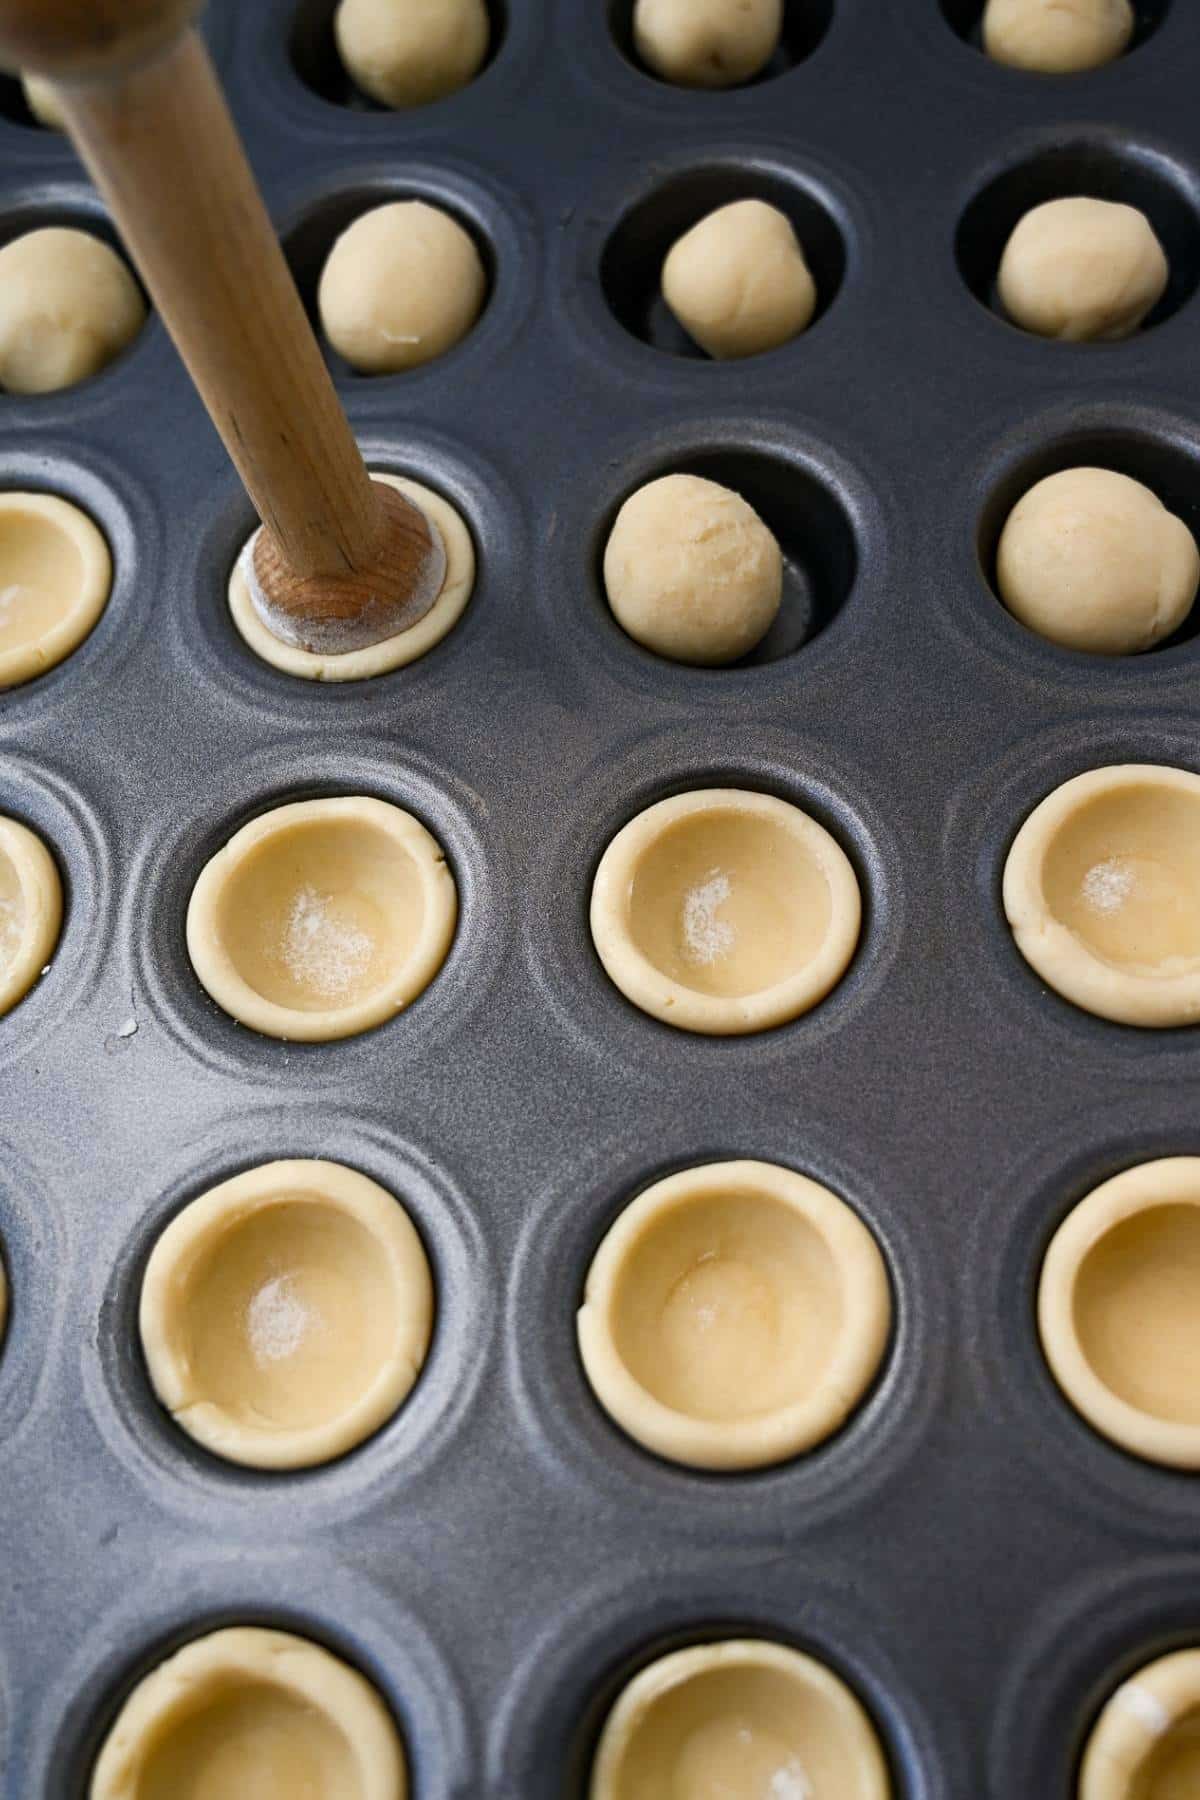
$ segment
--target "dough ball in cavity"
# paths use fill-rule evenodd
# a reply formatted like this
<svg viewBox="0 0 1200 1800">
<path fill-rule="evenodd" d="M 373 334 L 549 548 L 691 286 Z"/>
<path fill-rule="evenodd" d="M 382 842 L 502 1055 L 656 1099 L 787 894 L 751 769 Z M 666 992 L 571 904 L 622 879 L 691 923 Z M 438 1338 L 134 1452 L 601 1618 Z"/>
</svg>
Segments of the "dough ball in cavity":
<svg viewBox="0 0 1200 1800">
<path fill-rule="evenodd" d="M 711 356 L 720 360 L 750 356 L 784 344 L 808 326 L 816 306 L 816 287 L 789 219 L 776 208 L 754 198 L 719 207 L 700 221 L 675 243 L 664 262 L 661 287 L 669 308 L 689 335 Z"/>
<path fill-rule="evenodd" d="M 44 78 L 32 75 L 22 76 L 22 85 L 25 101 L 33 117 L 42 125 L 49 129 L 65 130 L 65 123 L 54 85 Z"/>
<path fill-rule="evenodd" d="M 385 204 L 360 216 L 338 238 L 326 262 L 319 284 L 318 305 L 323 329 L 332 346 L 361 374 L 384 374 L 410 369 L 440 356 L 457 344 L 475 324 L 486 298 L 487 279 L 478 250 L 468 232 L 445 212 L 420 200 Z"/>
<path fill-rule="evenodd" d="M 783 0 L 636 0 L 633 18 L 635 51 L 648 68 L 668 82 L 688 87 L 725 88 L 747 82 L 760 73 L 777 49 L 781 33 Z"/>
<path fill-rule="evenodd" d="M 420 106 L 452 94 L 469 83 L 482 65 L 488 51 L 490 28 L 485 0 L 342 0 L 333 19 L 337 44 L 344 66 L 356 85 L 379 103 L 394 110 Z"/>
<path fill-rule="evenodd" d="M 1142 483 L 1108 469 L 1080 467 L 1054 474 L 1037 483 L 1014 508 L 1000 536 L 996 575 L 1005 606 L 1024 624 L 1047 639 L 1069 648 L 1115 656 L 1146 650 L 1173 633 L 1190 613 L 1200 581 L 1200 553 L 1190 530 Z"/>
<path fill-rule="evenodd" d="M 12 393 L 36 394 L 65 389 L 103 369 L 136 337 L 147 311 L 140 291 L 124 262 L 107 244 L 85 231 L 51 226 L 28 233 L 0 248 L 0 385 Z"/>
<path fill-rule="evenodd" d="M 1170 274 L 1167 257 L 1147 217 L 1135 207 L 1077 196 L 1053 200 L 1027 212 L 1009 238 L 998 272 L 999 297 L 1011 321 L 1028 332 L 1065 341 L 1117 340 L 1131 335 L 1163 296 Z"/>
<path fill-rule="evenodd" d="M 604 577 L 609 603 L 620 626 L 640 644 L 664 657 L 684 663 L 709 666 L 729 663 L 748 653 L 766 635 L 778 612 L 782 595 L 782 555 L 774 535 L 741 496 L 715 482 L 686 474 L 673 474 L 646 483 L 623 504 L 613 526 L 604 554 Z"/>
<path fill-rule="evenodd" d="M 999 62 L 1028 71 L 1051 73 L 1072 73 L 1095 69 L 1116 59 L 1128 48 L 1136 23 L 1130 0 L 988 0 L 983 17 L 983 44 L 988 55 Z"/>
</svg>

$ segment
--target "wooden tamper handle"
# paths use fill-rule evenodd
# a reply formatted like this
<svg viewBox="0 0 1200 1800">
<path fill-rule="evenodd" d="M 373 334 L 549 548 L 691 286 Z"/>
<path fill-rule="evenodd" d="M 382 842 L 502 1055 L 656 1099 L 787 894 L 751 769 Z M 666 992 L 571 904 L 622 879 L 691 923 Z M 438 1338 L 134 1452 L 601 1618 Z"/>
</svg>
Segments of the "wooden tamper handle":
<svg viewBox="0 0 1200 1800">
<path fill-rule="evenodd" d="M 193 19 L 203 0 L 0 0 L 0 64 L 45 77 L 54 83 L 70 133 L 109 208 L 263 522 L 245 562 L 253 600 L 266 626 L 283 640 L 318 652 L 340 653 L 380 641 L 416 623 L 436 600 L 446 573 L 444 546 L 420 510 L 391 487 L 371 481 L 338 399 Z"/>
</svg>

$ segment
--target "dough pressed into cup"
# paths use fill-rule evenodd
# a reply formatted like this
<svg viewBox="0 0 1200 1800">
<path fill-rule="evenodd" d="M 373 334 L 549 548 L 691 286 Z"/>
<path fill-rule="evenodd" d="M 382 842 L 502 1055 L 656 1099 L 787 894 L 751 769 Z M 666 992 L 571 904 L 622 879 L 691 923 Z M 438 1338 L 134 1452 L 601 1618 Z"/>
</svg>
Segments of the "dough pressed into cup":
<svg viewBox="0 0 1200 1800">
<path fill-rule="evenodd" d="M 0 1018 L 30 991 L 54 953 L 61 927 L 63 904 L 61 879 L 52 856 L 35 832 L 13 819 L 0 815 Z"/>
<path fill-rule="evenodd" d="M 1135 26 L 1135 15 L 1129 0 L 988 0 L 983 17 L 982 27 L 984 48 L 994 60 L 1031 72 L 1056 74 L 1085 72 L 1115 60 L 1130 46 Z"/>
<path fill-rule="evenodd" d="M 312 1041 L 342 1038 L 371 1028 L 403 1009 L 422 992 L 440 969 L 451 944 L 457 917 L 457 891 L 439 844 L 418 820 L 398 807 L 370 796 L 301 801 L 274 809 L 248 823 L 205 865 L 193 891 L 187 914 L 187 948 L 196 974 L 213 999 L 237 1020 L 269 1036 Z"/>
<path fill-rule="evenodd" d="M 294 1634 L 252 1626 L 232 1626 L 192 1640 L 147 1675 L 127 1698 L 101 1748 L 91 1777 L 89 1800 L 195 1800 L 253 1794 L 256 1800 L 295 1800 L 302 1792 L 319 1793 L 323 1800 L 407 1800 L 407 1764 L 399 1732 L 383 1700 L 366 1678 L 323 1647 Z"/>
<path fill-rule="evenodd" d="M 398 110 L 425 105 L 458 91 L 473 79 L 486 57 L 490 38 L 490 20 L 483 0 L 360 0 L 341 0 L 333 18 L 337 45 L 344 67 L 359 88 L 385 107 Z"/>
<path fill-rule="evenodd" d="M 46 227 L 24 234 L 0 248 L 0 387 L 19 394 L 41 394 L 68 388 L 103 369 L 136 337 L 146 318 L 143 296 L 124 262 L 105 242 L 88 232 L 72 228 Z"/>
<path fill-rule="evenodd" d="M 286 673 L 310 680 L 333 682 L 368 679 L 410 664 L 441 642 L 458 621 L 470 600 L 475 578 L 475 554 L 470 532 L 458 511 L 445 498 L 415 481 L 376 471 L 372 478 L 400 490 L 420 508 L 445 549 L 446 567 L 441 592 L 428 612 L 413 626 L 381 642 L 341 654 L 318 653 L 285 643 L 263 622 L 253 604 L 240 556 L 229 579 L 228 601 L 233 622 L 244 641 L 261 659 Z"/>
<path fill-rule="evenodd" d="M 734 359 L 755 355 L 783 345 L 808 327 L 817 305 L 817 291 L 800 243 L 787 215 L 757 198 L 729 203 L 708 214 L 676 241 L 665 259 L 662 274 L 663 297 L 683 328 L 714 359 Z"/>
<path fill-rule="evenodd" d="M 1076 1800 L 1188 1800 L 1200 1790 L 1200 1649 L 1188 1648 L 1163 1656 L 1142 1667 L 1113 1693 L 1101 1712 L 1086 1744 L 1079 1777 Z"/>
<path fill-rule="evenodd" d="M 1136 1166 L 1103 1183 L 1078 1204 L 1055 1233 L 1042 1268 L 1038 1306 L 1041 1341 L 1052 1372 L 1069 1401 L 1095 1429 L 1124 1448 L 1149 1460 L 1179 1468 L 1200 1469 L 1200 1157 L 1175 1157 Z"/>
<path fill-rule="evenodd" d="M 649 650 L 668 659 L 697 666 L 720 666 L 749 653 L 766 635 L 779 612 L 783 585 L 783 556 L 773 533 L 741 495 L 709 479 L 675 472 L 643 484 L 620 507 L 605 548 L 603 569 L 606 594 L 614 617 L 628 635 Z"/>
<path fill-rule="evenodd" d="M 65 129 L 65 122 L 53 83 L 43 78 L 32 75 L 24 75 L 21 80 L 25 100 L 30 112 L 37 121 L 46 128 L 61 131 Z"/>
<path fill-rule="evenodd" d="M 396 373 L 422 365 L 446 353 L 465 337 L 477 320 L 487 296 L 487 278 L 478 249 L 468 231 L 443 209 L 419 200 L 389 202 L 362 213 L 340 235 L 327 258 L 318 286 L 318 307 L 324 333 L 336 351 L 358 372 L 370 375 Z"/>
<path fill-rule="evenodd" d="M 1135 1026 L 1174 1027 L 1200 1019 L 1200 776 L 1175 768 L 1150 764 L 1126 764 L 1091 770 L 1057 787 L 1032 812 L 1018 831 L 1005 865 L 1002 902 L 1019 951 L 1035 971 L 1064 998 L 1100 1017 Z"/>
<path fill-rule="evenodd" d="M 593 943 L 609 976 L 625 996 L 646 1013 L 680 1029 L 715 1035 L 750 1034 L 794 1019 L 824 998 L 845 973 L 857 945 L 861 920 L 860 891 L 851 863 L 829 832 L 797 807 L 768 794 L 730 788 L 694 790 L 654 804 L 618 831 L 601 858 L 593 885 L 590 914 Z"/>
<path fill-rule="evenodd" d="M 1031 487 L 1013 509 L 1004 526 L 997 549 L 996 576 L 1002 602 L 1023 625 L 1068 649 L 1107 655 L 1133 654 L 1151 648 L 1176 631 L 1192 609 L 1200 579 L 1200 551 L 1190 530 L 1146 485 L 1110 469 L 1079 466 L 1052 474 Z"/>
<path fill-rule="evenodd" d="M 998 276 L 998 295 L 1010 321 L 1031 333 L 1063 341 L 1111 341 L 1130 337 L 1163 296 L 1171 274 L 1166 254 L 1147 216 L 1136 207 L 1087 197 L 1068 197 L 1052 200 L 1029 210 L 1014 228 L 1003 253 Z"/>
<path fill-rule="evenodd" d="M 104 610 L 111 592 L 112 564 L 107 542 L 94 522 L 78 507 L 51 494 L 12 491 L 0 494 L 0 690 L 27 681 L 63 661 L 90 633 Z"/>
<path fill-rule="evenodd" d="M 634 47 L 645 66 L 667 82 L 688 87 L 720 89 L 748 82 L 761 72 L 776 51 L 782 32 L 783 0 L 636 0 L 633 15 Z"/>
<path fill-rule="evenodd" d="M 747 1160 L 698 1166 L 655 1183 L 624 1208 L 593 1257 L 577 1327 L 581 1358 L 596 1398 L 620 1426 L 646 1448 L 673 1461 L 704 1469 L 729 1470 L 768 1466 L 808 1450 L 835 1432 L 862 1398 L 878 1369 L 891 1329 L 891 1296 L 884 1262 L 870 1232 L 839 1196 L 810 1179 L 777 1165 Z"/>
<path fill-rule="evenodd" d="M 892 1789 L 878 1735 L 863 1706 L 847 1685 L 822 1663 L 796 1650 L 768 1641 L 734 1638 L 675 1651 L 646 1666 L 621 1692 L 603 1727 L 592 1769 L 588 1800 L 652 1800 L 713 1793 L 739 1800 L 778 1796 L 786 1800 L 890 1800 Z"/>
<path fill-rule="evenodd" d="M 430 1341 L 434 1303 L 432 1278 L 420 1238 L 401 1204 L 375 1182 L 347 1166 L 321 1160 L 288 1160 L 262 1165 L 218 1185 L 187 1205 L 158 1237 L 143 1279 L 138 1328 L 157 1397 L 184 1430 L 214 1454 L 259 1468 L 300 1468 L 328 1461 L 362 1442 L 399 1409 L 419 1376 Z"/>
</svg>

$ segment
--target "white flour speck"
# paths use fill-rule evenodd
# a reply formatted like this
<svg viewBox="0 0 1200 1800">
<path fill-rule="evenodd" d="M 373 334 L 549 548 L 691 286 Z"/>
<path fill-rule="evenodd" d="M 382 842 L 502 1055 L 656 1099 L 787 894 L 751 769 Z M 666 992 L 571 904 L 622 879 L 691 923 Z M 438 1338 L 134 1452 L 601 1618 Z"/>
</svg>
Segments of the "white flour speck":
<svg viewBox="0 0 1200 1800">
<path fill-rule="evenodd" d="M 260 1366 L 282 1360 L 294 1354 L 303 1341 L 312 1321 L 311 1311 L 294 1291 L 292 1278 L 286 1274 L 269 1279 L 253 1296 L 247 1310 L 247 1328 L 252 1353 Z"/>
<path fill-rule="evenodd" d="M 813 1791 L 800 1763 L 795 1757 L 790 1759 L 773 1773 L 768 1790 L 769 1800 L 812 1800 Z"/>
<path fill-rule="evenodd" d="M 367 969 L 375 948 L 369 933 L 331 918 L 328 900 L 308 886 L 297 892 L 287 919 L 282 948 L 284 961 L 292 978 L 326 998 L 334 998 L 345 993 Z"/>
<path fill-rule="evenodd" d="M 0 628 L 9 622 L 9 616 L 15 608 L 18 601 L 28 592 L 27 588 L 20 584 L 13 584 L 0 588 Z"/>
<path fill-rule="evenodd" d="M 1110 914 L 1119 911 L 1129 897 L 1135 882 L 1135 871 L 1126 860 L 1118 857 L 1097 864 L 1088 870 L 1082 881 L 1081 890 L 1085 902 L 1095 913 Z"/>
<path fill-rule="evenodd" d="M 686 892 L 683 904 L 683 930 L 685 953 L 692 962 L 711 964 L 719 957 L 728 954 L 734 945 L 735 933 L 732 924 L 717 917 L 718 910 L 730 897 L 732 889 L 728 876 L 718 868 L 714 868 L 703 881 Z"/>
<path fill-rule="evenodd" d="M 1147 1688 L 1135 1682 L 1128 1682 L 1119 1690 L 1116 1697 L 1119 1704 L 1132 1714 L 1153 1737 L 1161 1736 L 1172 1724 L 1171 1715 L 1156 1695 Z"/>
</svg>

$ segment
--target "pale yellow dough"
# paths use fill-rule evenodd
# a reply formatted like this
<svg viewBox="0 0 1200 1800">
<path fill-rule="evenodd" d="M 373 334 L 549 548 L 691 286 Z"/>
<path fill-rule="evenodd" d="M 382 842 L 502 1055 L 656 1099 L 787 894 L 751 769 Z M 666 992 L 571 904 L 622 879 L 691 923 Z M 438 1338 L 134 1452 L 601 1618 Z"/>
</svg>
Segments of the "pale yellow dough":
<svg viewBox="0 0 1200 1800">
<path fill-rule="evenodd" d="M 61 929 L 63 900 L 61 880 L 55 862 L 39 837 L 26 826 L 0 814 L 0 1017 L 10 1011 L 35 984 L 54 953 Z"/>
<path fill-rule="evenodd" d="M 241 828 L 201 871 L 187 910 L 187 945 L 196 975 L 215 1001 L 240 1022 L 271 1037 L 315 1041 L 343 1038 L 379 1025 L 413 1001 L 437 974 L 451 945 L 457 916 L 456 887 L 438 842 L 415 817 L 386 801 L 360 796 L 302 801 L 273 809 Z"/>
<path fill-rule="evenodd" d="M 464 612 L 473 590 L 476 566 L 473 542 L 462 516 L 444 497 L 417 482 L 376 471 L 372 477 L 397 489 L 419 506 L 442 543 L 447 561 L 441 592 L 431 609 L 414 626 L 376 644 L 341 654 L 317 653 L 282 642 L 263 622 L 254 608 L 239 556 L 230 578 L 228 598 L 231 615 L 241 637 L 261 659 L 284 672 L 309 680 L 333 682 L 367 679 L 410 664 L 443 640 Z"/>
<path fill-rule="evenodd" d="M 612 839 L 597 868 L 591 900 L 591 931 L 598 955 L 614 984 L 640 1009 L 676 1028 L 717 1035 L 747 1034 L 785 1023 L 812 1008 L 837 984 L 851 961 L 859 936 L 862 900 L 850 860 L 828 832 L 800 809 L 771 795 L 737 789 L 703 789 L 659 802 L 636 816 Z"/>
<path fill-rule="evenodd" d="M 1161 1657 L 1141 1668 L 1110 1695 L 1086 1743 L 1075 1800 L 1193 1800 L 1200 1791 L 1200 1648 L 1187 1648 Z"/>
<path fill-rule="evenodd" d="M 1096 769 L 1065 782 L 1038 805 L 1019 829 L 1005 864 L 1003 903 L 1018 949 L 1039 976 L 1064 997 L 1089 1012 L 1117 1022 L 1146 1027 L 1182 1026 L 1200 1020 L 1200 776 L 1171 766 L 1129 764 Z"/>
<path fill-rule="evenodd" d="M 742 657 L 761 641 L 778 614 L 782 596 L 783 564 L 779 543 L 743 497 L 715 482 L 688 474 L 671 474 L 644 484 L 621 506 L 605 548 L 603 571 L 608 602 L 618 623 L 639 644 L 671 660 L 702 666 L 722 665 Z"/>
<path fill-rule="evenodd" d="M 716 208 L 677 240 L 665 259 L 662 275 L 663 297 L 683 328 L 712 358 L 732 359 L 755 355 L 786 343 L 806 328 L 816 308 L 816 287 L 791 222 L 781 210 L 754 198 Z"/>
<path fill-rule="evenodd" d="M 151 1379 L 159 1399 L 183 1429 L 215 1455 L 258 1468 L 289 1469 L 316 1465 L 346 1452 L 376 1431 L 405 1401 L 423 1366 L 432 1330 L 434 1293 L 427 1257 L 408 1215 L 392 1195 L 358 1171 L 326 1160 L 292 1160 L 260 1165 L 202 1194 L 172 1220 L 154 1246 L 143 1280 L 138 1325 Z"/>
<path fill-rule="evenodd" d="M 889 1337 L 891 1291 L 883 1261 L 870 1232 L 838 1196 L 814 1181 L 777 1165 L 748 1160 L 698 1166 L 654 1183 L 627 1206 L 605 1236 L 591 1264 L 577 1326 L 581 1358 L 597 1400 L 621 1427 L 646 1448 L 679 1463 L 713 1471 L 772 1465 L 814 1447 L 840 1427 L 874 1378 Z"/>
<path fill-rule="evenodd" d="M 67 388 L 102 370 L 138 335 L 147 314 L 141 292 L 123 261 L 108 245 L 87 231 L 49 226 L 24 234 L 0 248 L 0 386 L 15 394 L 40 394 Z"/>
<path fill-rule="evenodd" d="M 1130 0 L 989 0 L 983 15 L 983 41 L 986 52 L 995 60 L 1026 71 L 1049 73 L 1074 73 L 1095 69 L 1116 59 L 1126 50 L 1133 36 L 1135 19 Z"/>
<path fill-rule="evenodd" d="M 338 237 L 325 263 L 318 287 L 318 306 L 323 329 L 333 348 L 359 373 L 375 375 L 405 371 L 434 360 L 458 344 L 476 322 L 486 297 L 487 279 L 478 249 L 469 233 L 445 211 L 421 200 L 390 202 L 362 214 Z"/>
<path fill-rule="evenodd" d="M 603 1727 L 593 1766 L 588 1800 L 756 1800 L 890 1800 L 892 1789 L 878 1735 L 859 1700 L 839 1677 L 812 1657 L 774 1642 L 734 1639 L 695 1646 L 664 1655 L 637 1674 L 622 1691 Z"/>
<path fill-rule="evenodd" d="M 341 62 L 358 87 L 384 106 L 398 110 L 421 106 L 452 94 L 470 83 L 486 58 L 490 37 L 489 15 L 484 0 L 341 0 L 333 19 Z"/>
<path fill-rule="evenodd" d="M 638 55 L 648 68 L 668 82 L 687 87 L 726 88 L 747 82 L 762 71 L 778 47 L 782 30 L 783 0 L 636 0 L 633 17 L 634 44 Z"/>
<path fill-rule="evenodd" d="M 71 503 L 52 495 L 16 491 L 0 494 L 0 690 L 27 681 L 63 661 L 90 633 L 107 605 L 112 583 L 112 562 L 106 540 L 88 515 Z"/>
<path fill-rule="evenodd" d="M 1125 1449 L 1154 1462 L 1190 1470 L 1200 1469 L 1200 1157 L 1173 1157 L 1136 1166 L 1102 1184 L 1077 1205 L 1057 1231 L 1046 1256 L 1040 1281 L 1038 1309 L 1041 1338 L 1050 1369 L 1069 1400 L 1094 1428 Z"/>
<path fill-rule="evenodd" d="M 1200 553 L 1190 529 L 1145 485 L 1110 469 L 1079 467 L 1052 474 L 1033 486 L 1015 506 L 1002 531 L 997 552 L 997 582 L 1004 604 L 1025 626 L 1063 647 L 1105 655 L 1132 654 L 1146 650 L 1172 634 L 1190 613 L 1200 581 Z"/>
<path fill-rule="evenodd" d="M 1133 206 L 1084 197 L 1051 200 L 1026 212 L 1010 236 L 997 274 L 1000 301 L 1012 322 L 1031 333 L 1064 341 L 1111 341 L 1130 337 L 1163 296 L 1171 273 L 1165 252 L 1146 215 Z"/>
<path fill-rule="evenodd" d="M 22 80 L 25 101 L 33 117 L 46 128 L 60 131 L 65 129 L 65 121 L 53 82 L 37 76 L 25 75 Z"/>
<path fill-rule="evenodd" d="M 408 1786 L 405 1752 L 394 1721 L 376 1690 L 364 1677 L 326 1649 L 291 1633 L 236 1625 L 193 1640 L 153 1670 L 131 1692 L 103 1744 L 91 1778 L 88 1800 L 249 1800 L 297 1800 L 308 1793 L 323 1800 L 407 1800 Z"/>
</svg>

